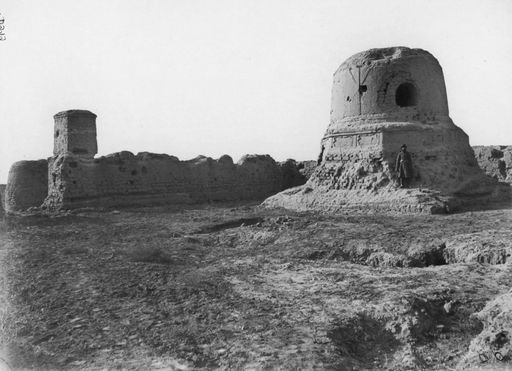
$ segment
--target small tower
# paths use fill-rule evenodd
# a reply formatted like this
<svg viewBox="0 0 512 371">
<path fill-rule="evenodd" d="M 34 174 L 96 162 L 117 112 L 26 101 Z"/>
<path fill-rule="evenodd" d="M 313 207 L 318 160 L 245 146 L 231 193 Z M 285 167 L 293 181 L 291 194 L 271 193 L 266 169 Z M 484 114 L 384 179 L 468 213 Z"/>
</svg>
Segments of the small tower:
<svg viewBox="0 0 512 371">
<path fill-rule="evenodd" d="M 87 157 L 93 157 L 97 152 L 96 127 L 96 115 L 90 111 L 84 110 L 68 110 L 57 113 L 54 117 L 54 156 L 65 154 L 70 154 Z"/>
</svg>

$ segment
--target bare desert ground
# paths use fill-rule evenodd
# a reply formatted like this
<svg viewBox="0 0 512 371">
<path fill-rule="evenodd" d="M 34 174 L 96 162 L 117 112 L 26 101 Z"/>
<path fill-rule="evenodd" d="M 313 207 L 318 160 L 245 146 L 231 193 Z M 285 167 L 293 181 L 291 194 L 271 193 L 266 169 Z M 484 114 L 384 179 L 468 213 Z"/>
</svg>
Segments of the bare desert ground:
<svg viewBox="0 0 512 371">
<path fill-rule="evenodd" d="M 11 369 L 115 369 L 138 370 L 230 369 L 443 370 L 459 368 L 480 369 L 508 369 L 512 367 L 510 334 L 512 319 L 511 294 L 512 209 L 458 213 L 449 215 L 327 214 L 264 209 L 254 204 L 220 204 L 191 207 L 157 207 L 98 211 L 86 210 L 52 216 L 2 217 L 0 225 L 1 295 L 0 322 L 2 359 Z"/>
</svg>

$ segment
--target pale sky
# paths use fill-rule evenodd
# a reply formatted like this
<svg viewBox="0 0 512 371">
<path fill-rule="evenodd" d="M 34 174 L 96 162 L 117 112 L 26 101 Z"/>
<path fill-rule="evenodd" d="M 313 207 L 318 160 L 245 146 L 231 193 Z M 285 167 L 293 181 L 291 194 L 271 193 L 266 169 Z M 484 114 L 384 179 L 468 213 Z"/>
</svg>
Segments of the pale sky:
<svg viewBox="0 0 512 371">
<path fill-rule="evenodd" d="M 104 0 L 1 0 L 0 11 L 4 18 L 6 41 L 0 41 L 0 122 L 2 129 L 0 156 L 0 183 L 6 183 L 9 166 L 19 160 L 47 158 L 53 154 L 53 114 L 66 109 L 87 109 L 97 114 L 99 156 L 123 150 L 167 153 L 186 160 L 201 154 L 217 158 L 227 153 L 236 161 L 245 153 L 269 154 L 277 160 L 317 158 L 321 138 L 329 122 L 332 74 L 343 61 L 354 53 L 375 47 L 404 46 L 427 49 L 439 60 L 444 71 L 451 117 L 469 136 L 471 144 L 512 144 L 512 0 L 421 1 L 237 0 L 170 0 L 166 1 Z"/>
</svg>

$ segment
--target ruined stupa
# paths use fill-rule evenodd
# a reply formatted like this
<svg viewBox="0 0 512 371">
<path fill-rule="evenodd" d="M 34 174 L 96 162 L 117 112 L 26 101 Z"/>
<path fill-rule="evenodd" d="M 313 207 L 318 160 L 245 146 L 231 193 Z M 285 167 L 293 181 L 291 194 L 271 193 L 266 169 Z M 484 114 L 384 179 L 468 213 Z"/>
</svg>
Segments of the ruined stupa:
<svg viewBox="0 0 512 371">
<path fill-rule="evenodd" d="M 478 165 L 466 134 L 452 122 L 449 115 L 446 91 L 442 68 L 435 57 L 425 50 L 402 47 L 391 47 L 380 49 L 372 49 L 354 55 L 345 61 L 334 74 L 330 122 L 321 143 L 321 151 L 318 167 L 305 185 L 281 192 L 265 201 L 266 206 L 279 206 L 298 210 L 315 209 L 334 211 L 347 208 L 378 209 L 417 212 L 443 212 L 469 202 L 487 202 L 503 197 L 510 191 L 485 175 Z M 397 176 L 395 170 L 395 161 L 402 144 L 406 144 L 412 156 L 413 166 L 413 176 L 407 189 L 397 189 Z"/>
</svg>

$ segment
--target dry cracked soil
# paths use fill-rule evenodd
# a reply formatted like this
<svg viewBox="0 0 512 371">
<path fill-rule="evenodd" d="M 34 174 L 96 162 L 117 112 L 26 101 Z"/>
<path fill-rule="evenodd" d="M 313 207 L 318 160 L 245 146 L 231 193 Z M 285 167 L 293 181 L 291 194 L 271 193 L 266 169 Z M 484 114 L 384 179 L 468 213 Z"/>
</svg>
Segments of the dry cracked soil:
<svg viewBox="0 0 512 371">
<path fill-rule="evenodd" d="M 159 207 L 96 211 L 86 210 L 51 216 L 2 217 L 0 221 L 1 302 L 0 313 L 0 367 L 7 369 L 54 370 L 177 370 L 196 369 L 269 370 L 273 369 L 392 370 L 511 369 L 511 338 L 512 330 L 512 258 L 512 209 L 471 212 L 448 215 L 328 214 L 265 209 L 253 204 L 218 204 L 192 207 Z"/>
</svg>

